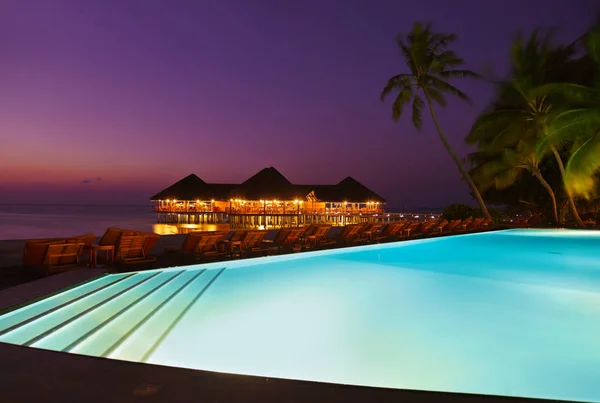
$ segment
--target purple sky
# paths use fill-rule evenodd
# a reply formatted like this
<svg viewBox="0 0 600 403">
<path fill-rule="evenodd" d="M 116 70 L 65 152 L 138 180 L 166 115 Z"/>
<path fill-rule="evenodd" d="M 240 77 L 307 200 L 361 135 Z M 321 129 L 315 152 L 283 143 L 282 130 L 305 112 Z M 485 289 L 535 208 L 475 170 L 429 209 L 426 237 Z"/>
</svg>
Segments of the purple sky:
<svg viewBox="0 0 600 403">
<path fill-rule="evenodd" d="M 349 174 L 381 194 L 394 206 L 438 206 L 455 201 L 469 201 L 467 190 L 427 117 L 421 134 L 412 128 L 409 115 L 398 124 L 391 121 L 391 102 L 381 103 L 378 96 L 388 77 L 406 70 L 395 44 L 396 33 L 407 31 L 416 20 L 433 21 L 437 29 L 459 35 L 454 50 L 466 59 L 469 68 L 480 71 L 491 65 L 496 73 L 505 73 L 510 40 L 517 29 L 531 30 L 535 25 L 560 27 L 559 40 L 570 40 L 581 34 L 594 18 L 596 0 L 506 0 L 499 2 L 476 0 L 401 1 L 397 0 L 308 0 L 304 1 L 178 0 L 3 0 L 0 18 L 0 203 L 144 203 L 150 195 L 192 172 L 209 182 L 240 182 L 265 166 L 275 166 L 294 183 L 336 183 Z M 486 105 L 492 93 L 488 83 L 470 81 L 456 84 L 473 97 L 473 107 L 456 101 L 438 112 L 441 124 L 455 149 L 463 156 L 470 150 L 462 142 L 476 114 Z"/>
</svg>

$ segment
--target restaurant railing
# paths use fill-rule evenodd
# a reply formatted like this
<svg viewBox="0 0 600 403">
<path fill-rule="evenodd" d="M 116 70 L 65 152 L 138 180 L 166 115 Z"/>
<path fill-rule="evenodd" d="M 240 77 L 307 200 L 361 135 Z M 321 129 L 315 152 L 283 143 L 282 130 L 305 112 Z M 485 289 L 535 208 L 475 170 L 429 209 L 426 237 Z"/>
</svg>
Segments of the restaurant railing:
<svg viewBox="0 0 600 403">
<path fill-rule="evenodd" d="M 231 214 L 263 215 L 284 214 L 292 215 L 296 214 L 315 215 L 341 215 L 339 214 L 355 215 L 366 214 L 364 215 L 383 214 L 383 208 L 342 209 L 318 209 L 312 210 L 308 208 L 297 208 L 269 207 L 265 208 L 261 207 L 236 207 L 221 209 L 218 207 L 209 208 L 211 207 L 159 206 L 154 206 L 154 211 L 161 213 L 218 213 L 216 212 Z"/>
</svg>

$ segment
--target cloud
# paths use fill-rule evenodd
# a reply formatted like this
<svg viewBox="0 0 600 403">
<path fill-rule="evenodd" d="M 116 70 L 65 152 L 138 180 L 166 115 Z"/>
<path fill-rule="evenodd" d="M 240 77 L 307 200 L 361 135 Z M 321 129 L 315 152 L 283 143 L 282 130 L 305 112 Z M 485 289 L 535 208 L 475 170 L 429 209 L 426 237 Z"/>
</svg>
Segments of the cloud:
<svg viewBox="0 0 600 403">
<path fill-rule="evenodd" d="M 85 179 L 80 182 L 82 184 L 89 184 L 93 182 L 103 181 L 102 180 L 104 179 L 101 177 L 97 177 L 93 179 Z"/>
</svg>

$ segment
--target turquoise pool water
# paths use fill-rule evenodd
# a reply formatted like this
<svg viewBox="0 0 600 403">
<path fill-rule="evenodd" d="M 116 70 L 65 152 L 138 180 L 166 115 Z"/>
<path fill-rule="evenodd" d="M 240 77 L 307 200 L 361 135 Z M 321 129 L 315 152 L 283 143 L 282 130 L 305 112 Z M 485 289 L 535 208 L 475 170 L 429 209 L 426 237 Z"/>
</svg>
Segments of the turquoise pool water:
<svg viewBox="0 0 600 403">
<path fill-rule="evenodd" d="M 600 232 L 564 230 L 512 230 L 283 256 L 106 276 L 0 316 L 0 341 L 68 352 L 196 369 L 294 379 L 384 387 L 600 402 Z"/>
</svg>

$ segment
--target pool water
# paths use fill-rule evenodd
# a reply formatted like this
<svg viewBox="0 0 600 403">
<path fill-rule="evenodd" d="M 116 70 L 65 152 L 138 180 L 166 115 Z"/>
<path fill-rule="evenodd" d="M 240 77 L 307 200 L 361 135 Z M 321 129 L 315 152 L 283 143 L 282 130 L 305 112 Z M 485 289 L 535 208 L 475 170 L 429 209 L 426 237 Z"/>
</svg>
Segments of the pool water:
<svg viewBox="0 0 600 403">
<path fill-rule="evenodd" d="M 567 230 L 511 230 L 210 264 L 105 276 L 0 316 L 0 342 L 117 359 L 232 373 L 382 387 L 600 402 L 600 232 Z"/>
</svg>

